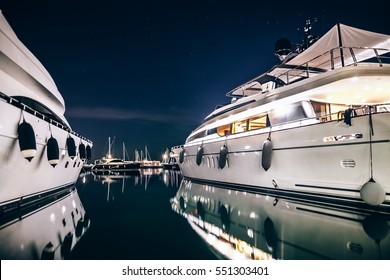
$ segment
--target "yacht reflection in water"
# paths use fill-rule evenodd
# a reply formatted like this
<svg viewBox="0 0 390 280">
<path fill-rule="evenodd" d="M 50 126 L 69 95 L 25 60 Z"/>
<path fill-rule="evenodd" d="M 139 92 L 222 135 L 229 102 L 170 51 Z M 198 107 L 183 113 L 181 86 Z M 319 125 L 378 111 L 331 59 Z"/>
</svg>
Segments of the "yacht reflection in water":
<svg viewBox="0 0 390 280">
<path fill-rule="evenodd" d="M 87 230 L 90 225 L 90 221 L 81 202 L 75 186 L 56 191 L 52 193 L 47 193 L 43 196 L 38 194 L 30 197 L 26 197 L 16 202 L 10 208 L 9 204 L 6 209 L 0 207 L 0 259 L 66 259 Z"/>
<path fill-rule="evenodd" d="M 171 186 L 179 186 L 182 178 L 179 170 L 174 170 L 170 169 L 168 170 L 161 168 L 143 168 L 141 169 L 137 169 L 130 172 L 108 172 L 104 173 L 98 172 L 87 172 L 80 175 L 82 178 L 86 178 L 87 176 L 92 175 L 95 182 L 99 182 L 107 188 L 107 194 L 106 198 L 107 202 L 114 200 L 114 194 L 111 189 L 112 185 L 113 186 L 121 185 L 121 193 L 123 194 L 125 191 L 126 185 L 133 185 L 139 187 L 143 187 L 146 191 L 150 182 L 151 178 L 158 178 L 163 181 L 164 185 L 168 187 Z"/>
<path fill-rule="evenodd" d="M 390 259 L 390 240 L 389 227 L 390 215 L 387 209 L 356 209 L 347 205 L 332 205 L 324 203 L 278 197 L 228 188 L 197 184 L 188 180 L 183 180 L 177 194 L 171 200 L 172 209 L 187 219 L 192 228 L 201 236 L 209 247 L 219 258 L 226 259 L 337 259 L 362 260 L 377 259 Z"/>
</svg>

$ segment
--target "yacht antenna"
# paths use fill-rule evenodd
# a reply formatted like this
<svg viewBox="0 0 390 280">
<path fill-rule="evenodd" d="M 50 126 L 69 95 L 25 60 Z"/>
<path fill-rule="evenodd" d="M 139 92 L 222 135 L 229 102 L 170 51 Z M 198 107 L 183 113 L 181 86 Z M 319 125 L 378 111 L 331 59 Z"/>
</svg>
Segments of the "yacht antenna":
<svg viewBox="0 0 390 280">
<path fill-rule="evenodd" d="M 317 19 L 315 17 L 312 22 L 309 18 L 309 20 L 306 20 L 306 24 L 304 28 L 304 36 L 305 34 L 304 41 L 304 47 L 307 48 L 311 46 L 311 45 L 319 38 L 312 35 L 311 32 L 313 26 L 317 21 Z"/>
</svg>

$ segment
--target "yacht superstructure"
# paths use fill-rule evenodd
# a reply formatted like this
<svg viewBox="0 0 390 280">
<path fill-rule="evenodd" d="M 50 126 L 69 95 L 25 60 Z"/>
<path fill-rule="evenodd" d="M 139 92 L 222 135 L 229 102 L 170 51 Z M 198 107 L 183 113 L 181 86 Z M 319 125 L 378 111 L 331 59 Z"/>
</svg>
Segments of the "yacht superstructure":
<svg viewBox="0 0 390 280">
<path fill-rule="evenodd" d="M 319 40 L 312 40 L 311 44 L 294 51 L 286 40 L 279 42 L 281 47 L 277 54 L 281 57 L 282 63 L 228 93 L 232 103 L 216 109 L 206 117 L 204 123 L 194 130 L 183 145 L 172 149 L 184 177 L 194 182 L 244 186 L 248 188 L 281 190 L 301 194 L 329 197 L 334 199 L 358 201 L 371 205 L 390 205 L 390 160 L 390 55 L 390 36 L 359 29 L 338 23 Z"/>
</svg>

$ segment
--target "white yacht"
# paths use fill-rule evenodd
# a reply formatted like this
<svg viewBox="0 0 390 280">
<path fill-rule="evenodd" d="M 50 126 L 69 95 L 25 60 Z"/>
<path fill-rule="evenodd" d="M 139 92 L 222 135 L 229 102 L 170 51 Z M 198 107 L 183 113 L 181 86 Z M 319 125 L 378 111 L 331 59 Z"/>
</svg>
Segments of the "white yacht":
<svg viewBox="0 0 390 280">
<path fill-rule="evenodd" d="M 76 181 L 85 161 L 91 157 L 92 142 L 73 131 L 64 116 L 65 108 L 64 100 L 57 88 L 51 76 L 37 59 L 18 38 L 0 11 L 0 214 L 19 207 L 29 201 L 71 187 Z"/>
<path fill-rule="evenodd" d="M 276 43 L 275 52 L 281 59 L 281 63 L 228 93 L 232 101 L 227 105 L 217 108 L 206 117 L 204 122 L 189 135 L 184 145 L 172 148 L 184 177 L 202 183 L 241 185 L 248 188 L 283 191 L 301 195 L 315 196 L 360 202 L 367 205 L 390 206 L 390 55 L 390 36 L 364 30 L 338 23 L 319 39 L 310 34 L 311 23 L 307 22 L 305 43 L 294 48 L 288 39 L 281 39 Z"/>
</svg>

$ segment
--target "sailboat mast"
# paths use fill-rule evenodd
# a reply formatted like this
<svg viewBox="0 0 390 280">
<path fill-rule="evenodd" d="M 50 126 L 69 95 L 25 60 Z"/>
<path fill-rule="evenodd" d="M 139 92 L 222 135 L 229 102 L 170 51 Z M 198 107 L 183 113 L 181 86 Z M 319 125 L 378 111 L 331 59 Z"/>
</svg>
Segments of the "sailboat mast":
<svg viewBox="0 0 390 280">
<path fill-rule="evenodd" d="M 111 141 L 109 136 L 108 141 L 108 156 L 110 159 L 111 155 Z"/>
<path fill-rule="evenodd" d="M 125 162 L 125 145 L 123 141 L 123 159 Z"/>
<path fill-rule="evenodd" d="M 146 144 L 145 147 L 145 159 L 147 160 L 151 160 L 150 155 L 148 151 Z"/>
</svg>

